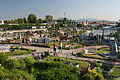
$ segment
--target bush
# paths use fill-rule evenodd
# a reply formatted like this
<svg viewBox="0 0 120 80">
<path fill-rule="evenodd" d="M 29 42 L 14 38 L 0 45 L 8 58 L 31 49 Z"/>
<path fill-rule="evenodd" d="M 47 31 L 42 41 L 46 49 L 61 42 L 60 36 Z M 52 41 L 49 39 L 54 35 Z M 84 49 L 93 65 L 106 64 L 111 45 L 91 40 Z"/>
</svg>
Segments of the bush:
<svg viewBox="0 0 120 80">
<path fill-rule="evenodd" d="M 94 79 L 93 75 L 89 74 L 85 74 L 82 78 L 81 80 L 94 80 Z"/>
<path fill-rule="evenodd" d="M 29 51 L 16 49 L 12 52 L 6 52 L 5 55 L 10 56 L 17 55 L 21 55 L 33 52 L 31 51 Z"/>
<path fill-rule="evenodd" d="M 19 43 L 11 42 L 0 42 L 0 44 L 17 44 Z"/>
<path fill-rule="evenodd" d="M 50 46 L 45 44 L 30 44 L 33 46 L 41 47 L 50 48 Z"/>
<path fill-rule="evenodd" d="M 0 53 L 0 64 L 4 66 L 5 64 L 6 66 L 6 62 L 8 58 L 4 53 Z"/>
<path fill-rule="evenodd" d="M 21 47 L 23 48 L 20 48 L 20 50 L 32 51 L 33 51 L 33 49 L 25 48 Z"/>
<path fill-rule="evenodd" d="M 97 76 L 96 76 L 95 80 L 105 80 L 104 77 L 100 74 Z"/>
<path fill-rule="evenodd" d="M 64 68 L 53 68 L 55 69 L 50 69 L 46 70 L 39 74 L 38 75 L 36 79 L 37 80 L 78 80 L 78 76 L 74 74 L 68 70 Z"/>
<path fill-rule="evenodd" d="M 45 57 L 50 56 L 50 52 L 49 51 L 45 51 L 45 53 L 44 51 Z"/>
</svg>

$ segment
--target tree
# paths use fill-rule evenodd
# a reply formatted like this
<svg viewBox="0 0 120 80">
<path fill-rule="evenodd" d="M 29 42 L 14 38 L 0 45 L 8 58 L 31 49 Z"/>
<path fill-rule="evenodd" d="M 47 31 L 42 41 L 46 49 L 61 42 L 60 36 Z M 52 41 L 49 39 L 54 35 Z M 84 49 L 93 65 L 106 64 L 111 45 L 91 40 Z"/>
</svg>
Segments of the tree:
<svg viewBox="0 0 120 80">
<path fill-rule="evenodd" d="M 77 24 L 77 27 L 82 27 L 84 25 L 80 24 Z"/>
<path fill-rule="evenodd" d="M 18 20 L 17 20 L 19 24 L 24 24 L 24 20 L 22 18 L 18 18 Z"/>
<path fill-rule="evenodd" d="M 37 80 L 78 80 L 78 76 L 72 73 L 68 70 L 64 68 L 52 68 L 54 69 L 50 69 L 46 70 L 39 74 L 38 75 L 36 79 Z"/>
<path fill-rule="evenodd" d="M 23 19 L 25 24 L 26 22 L 27 24 L 27 21 L 25 17 Z"/>
<path fill-rule="evenodd" d="M 37 22 L 37 18 L 36 15 L 32 14 L 31 13 L 28 17 L 28 22 L 31 23 L 36 23 Z"/>
<path fill-rule="evenodd" d="M 28 72 L 30 72 L 30 74 L 33 70 L 33 65 L 35 62 L 34 58 L 32 57 L 27 57 L 23 60 L 25 61 Z"/>
<path fill-rule="evenodd" d="M 66 18 L 64 18 L 63 21 L 63 23 L 67 23 L 68 19 Z"/>
<path fill-rule="evenodd" d="M 103 76 L 101 75 L 103 74 L 98 74 L 100 75 L 96 76 L 95 80 L 105 80 Z"/>
<path fill-rule="evenodd" d="M 3 67 L 5 65 L 8 58 L 4 53 L 0 53 L 0 63 Z"/>
<path fill-rule="evenodd" d="M 6 20 L 5 19 L 4 24 L 10 24 L 10 21 Z"/>
<path fill-rule="evenodd" d="M 94 79 L 93 75 L 89 74 L 85 74 L 82 78 L 81 80 L 94 80 Z"/>
<path fill-rule="evenodd" d="M 44 20 L 48 21 L 52 21 L 53 17 L 54 16 L 48 15 L 46 15 L 46 19 Z"/>
<path fill-rule="evenodd" d="M 15 59 L 9 59 L 11 60 L 7 60 L 5 67 L 8 69 L 20 69 L 20 65 L 21 65 L 19 60 Z"/>
<path fill-rule="evenodd" d="M 40 17 L 37 22 L 39 23 L 43 23 L 43 21 Z"/>
</svg>

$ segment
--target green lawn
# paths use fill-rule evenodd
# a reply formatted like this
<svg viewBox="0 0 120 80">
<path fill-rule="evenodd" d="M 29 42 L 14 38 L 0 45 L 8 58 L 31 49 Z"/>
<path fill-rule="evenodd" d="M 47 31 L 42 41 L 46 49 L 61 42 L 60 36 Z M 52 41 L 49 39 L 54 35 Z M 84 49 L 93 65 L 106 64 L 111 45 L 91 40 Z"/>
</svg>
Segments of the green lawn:
<svg viewBox="0 0 120 80">
<path fill-rule="evenodd" d="M 114 71 L 115 72 L 107 73 L 114 76 L 118 75 L 116 76 L 120 76 L 120 68 L 118 68 L 119 66 L 114 65 Z"/>
<path fill-rule="evenodd" d="M 5 54 L 8 56 L 16 55 L 20 55 L 25 54 L 33 52 L 29 50 L 30 51 L 24 50 L 15 49 L 13 52 L 6 52 Z"/>
<path fill-rule="evenodd" d="M 96 53 L 102 54 L 105 53 L 110 53 L 109 49 L 111 48 L 103 48 L 101 49 L 96 51 Z"/>
</svg>

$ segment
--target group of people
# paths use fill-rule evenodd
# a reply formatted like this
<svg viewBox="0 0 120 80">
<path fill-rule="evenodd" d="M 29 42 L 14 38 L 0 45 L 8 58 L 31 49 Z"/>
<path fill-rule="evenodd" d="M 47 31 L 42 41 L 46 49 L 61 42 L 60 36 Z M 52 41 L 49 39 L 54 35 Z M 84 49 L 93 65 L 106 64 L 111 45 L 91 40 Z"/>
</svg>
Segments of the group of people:
<svg viewBox="0 0 120 80">
<path fill-rule="evenodd" d="M 26 37 L 22 39 L 22 43 L 27 43 L 25 44 L 30 45 L 32 42 L 32 38 Z"/>
<path fill-rule="evenodd" d="M 58 47 L 54 41 L 53 46 L 54 56 L 57 56 L 58 53 L 62 53 L 62 42 L 59 43 L 59 45 Z"/>
</svg>

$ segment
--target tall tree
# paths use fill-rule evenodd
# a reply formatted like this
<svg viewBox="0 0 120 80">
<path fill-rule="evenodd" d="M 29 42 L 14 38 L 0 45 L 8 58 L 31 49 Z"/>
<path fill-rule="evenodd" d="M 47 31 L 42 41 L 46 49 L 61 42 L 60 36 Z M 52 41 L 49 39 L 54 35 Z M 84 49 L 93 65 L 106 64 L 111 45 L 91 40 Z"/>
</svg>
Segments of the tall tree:
<svg viewBox="0 0 120 80">
<path fill-rule="evenodd" d="M 48 21 L 52 21 L 53 17 L 54 16 L 48 15 L 46 15 L 46 19 L 44 20 Z"/>
<path fill-rule="evenodd" d="M 27 24 L 27 21 L 25 17 L 23 19 L 25 24 L 26 22 Z"/>
<path fill-rule="evenodd" d="M 28 22 L 31 23 L 36 23 L 37 21 L 37 16 L 33 14 L 30 14 L 28 17 Z"/>
</svg>

